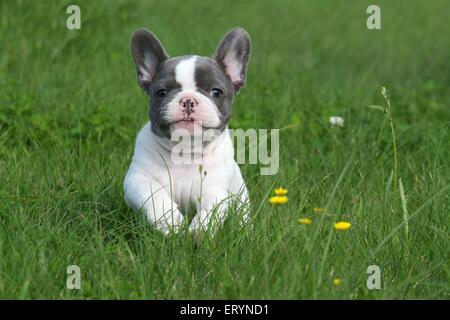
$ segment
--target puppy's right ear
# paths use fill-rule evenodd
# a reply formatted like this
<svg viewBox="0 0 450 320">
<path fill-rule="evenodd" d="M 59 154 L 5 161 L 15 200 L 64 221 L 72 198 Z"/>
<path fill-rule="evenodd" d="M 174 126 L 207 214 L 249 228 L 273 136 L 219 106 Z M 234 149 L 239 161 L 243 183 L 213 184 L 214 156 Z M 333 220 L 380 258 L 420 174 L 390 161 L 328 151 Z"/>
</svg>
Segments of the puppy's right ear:
<svg viewBox="0 0 450 320">
<path fill-rule="evenodd" d="M 139 85 L 147 92 L 148 92 L 150 84 L 157 72 L 158 65 L 169 57 L 167 54 L 158 38 L 149 31 L 145 29 L 139 29 L 133 33 L 130 45 L 131 51 L 136 68 Z"/>
</svg>

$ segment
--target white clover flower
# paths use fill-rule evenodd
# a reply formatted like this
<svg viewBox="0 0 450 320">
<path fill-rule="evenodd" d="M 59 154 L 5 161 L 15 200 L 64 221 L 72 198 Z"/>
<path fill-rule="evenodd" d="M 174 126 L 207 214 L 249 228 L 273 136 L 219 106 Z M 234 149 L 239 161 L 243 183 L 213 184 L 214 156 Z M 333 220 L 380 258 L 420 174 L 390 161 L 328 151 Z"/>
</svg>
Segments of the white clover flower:
<svg viewBox="0 0 450 320">
<path fill-rule="evenodd" d="M 331 125 L 334 125 L 342 127 L 344 126 L 344 118 L 337 116 L 333 116 L 331 117 L 330 117 L 329 121 Z"/>
</svg>

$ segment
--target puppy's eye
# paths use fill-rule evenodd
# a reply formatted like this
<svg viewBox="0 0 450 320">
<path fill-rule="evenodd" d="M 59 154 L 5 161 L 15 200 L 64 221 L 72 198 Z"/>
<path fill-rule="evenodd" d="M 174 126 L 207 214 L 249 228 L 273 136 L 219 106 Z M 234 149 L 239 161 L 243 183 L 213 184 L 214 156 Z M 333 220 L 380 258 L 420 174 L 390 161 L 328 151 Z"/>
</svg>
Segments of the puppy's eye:
<svg viewBox="0 0 450 320">
<path fill-rule="evenodd" d="M 168 90 L 164 89 L 160 89 L 156 91 L 156 96 L 160 98 L 166 97 L 168 93 Z"/>
<path fill-rule="evenodd" d="M 223 92 L 222 90 L 217 88 L 213 88 L 210 92 L 210 96 L 216 98 L 218 98 L 222 96 Z"/>
</svg>

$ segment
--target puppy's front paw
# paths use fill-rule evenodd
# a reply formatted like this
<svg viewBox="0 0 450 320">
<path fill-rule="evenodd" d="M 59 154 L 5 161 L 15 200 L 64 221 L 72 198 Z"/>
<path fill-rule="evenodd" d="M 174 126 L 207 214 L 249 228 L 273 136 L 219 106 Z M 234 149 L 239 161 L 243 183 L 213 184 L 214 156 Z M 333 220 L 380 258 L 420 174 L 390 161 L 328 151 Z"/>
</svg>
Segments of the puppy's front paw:
<svg viewBox="0 0 450 320">
<path fill-rule="evenodd" d="M 208 220 L 207 222 L 205 218 L 206 218 L 206 214 L 205 210 L 201 210 L 197 215 L 195 215 L 190 224 L 189 229 L 190 233 L 195 234 L 201 231 L 203 231 L 207 229 Z"/>
<path fill-rule="evenodd" d="M 197 214 L 192 220 L 189 227 L 189 231 L 195 241 L 200 242 L 204 236 L 205 230 L 206 230 L 206 226 L 202 225 L 201 221 L 200 214 Z"/>
<path fill-rule="evenodd" d="M 181 212 L 177 209 L 173 209 L 175 210 L 168 212 L 162 217 L 156 221 L 154 222 L 154 226 L 161 232 L 165 235 L 168 235 L 172 233 L 177 233 L 183 230 L 184 222 L 184 217 Z"/>
<path fill-rule="evenodd" d="M 196 238 L 200 238 L 203 233 L 207 232 L 214 235 L 218 229 L 221 221 L 218 217 L 205 209 L 203 209 L 192 219 L 189 228 L 190 233 Z"/>
</svg>

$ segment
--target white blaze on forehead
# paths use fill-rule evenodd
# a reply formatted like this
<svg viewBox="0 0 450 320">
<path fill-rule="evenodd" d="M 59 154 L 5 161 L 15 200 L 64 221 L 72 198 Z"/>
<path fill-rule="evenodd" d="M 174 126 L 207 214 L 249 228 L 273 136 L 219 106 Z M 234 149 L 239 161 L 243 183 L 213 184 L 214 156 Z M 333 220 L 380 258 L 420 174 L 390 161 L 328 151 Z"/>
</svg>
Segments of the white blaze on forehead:
<svg viewBox="0 0 450 320">
<path fill-rule="evenodd" d="M 176 65 L 175 72 L 175 78 L 177 82 L 181 84 L 183 90 L 191 90 L 196 91 L 195 72 L 195 65 L 197 57 L 193 56 L 193 57 L 183 60 Z"/>
</svg>

